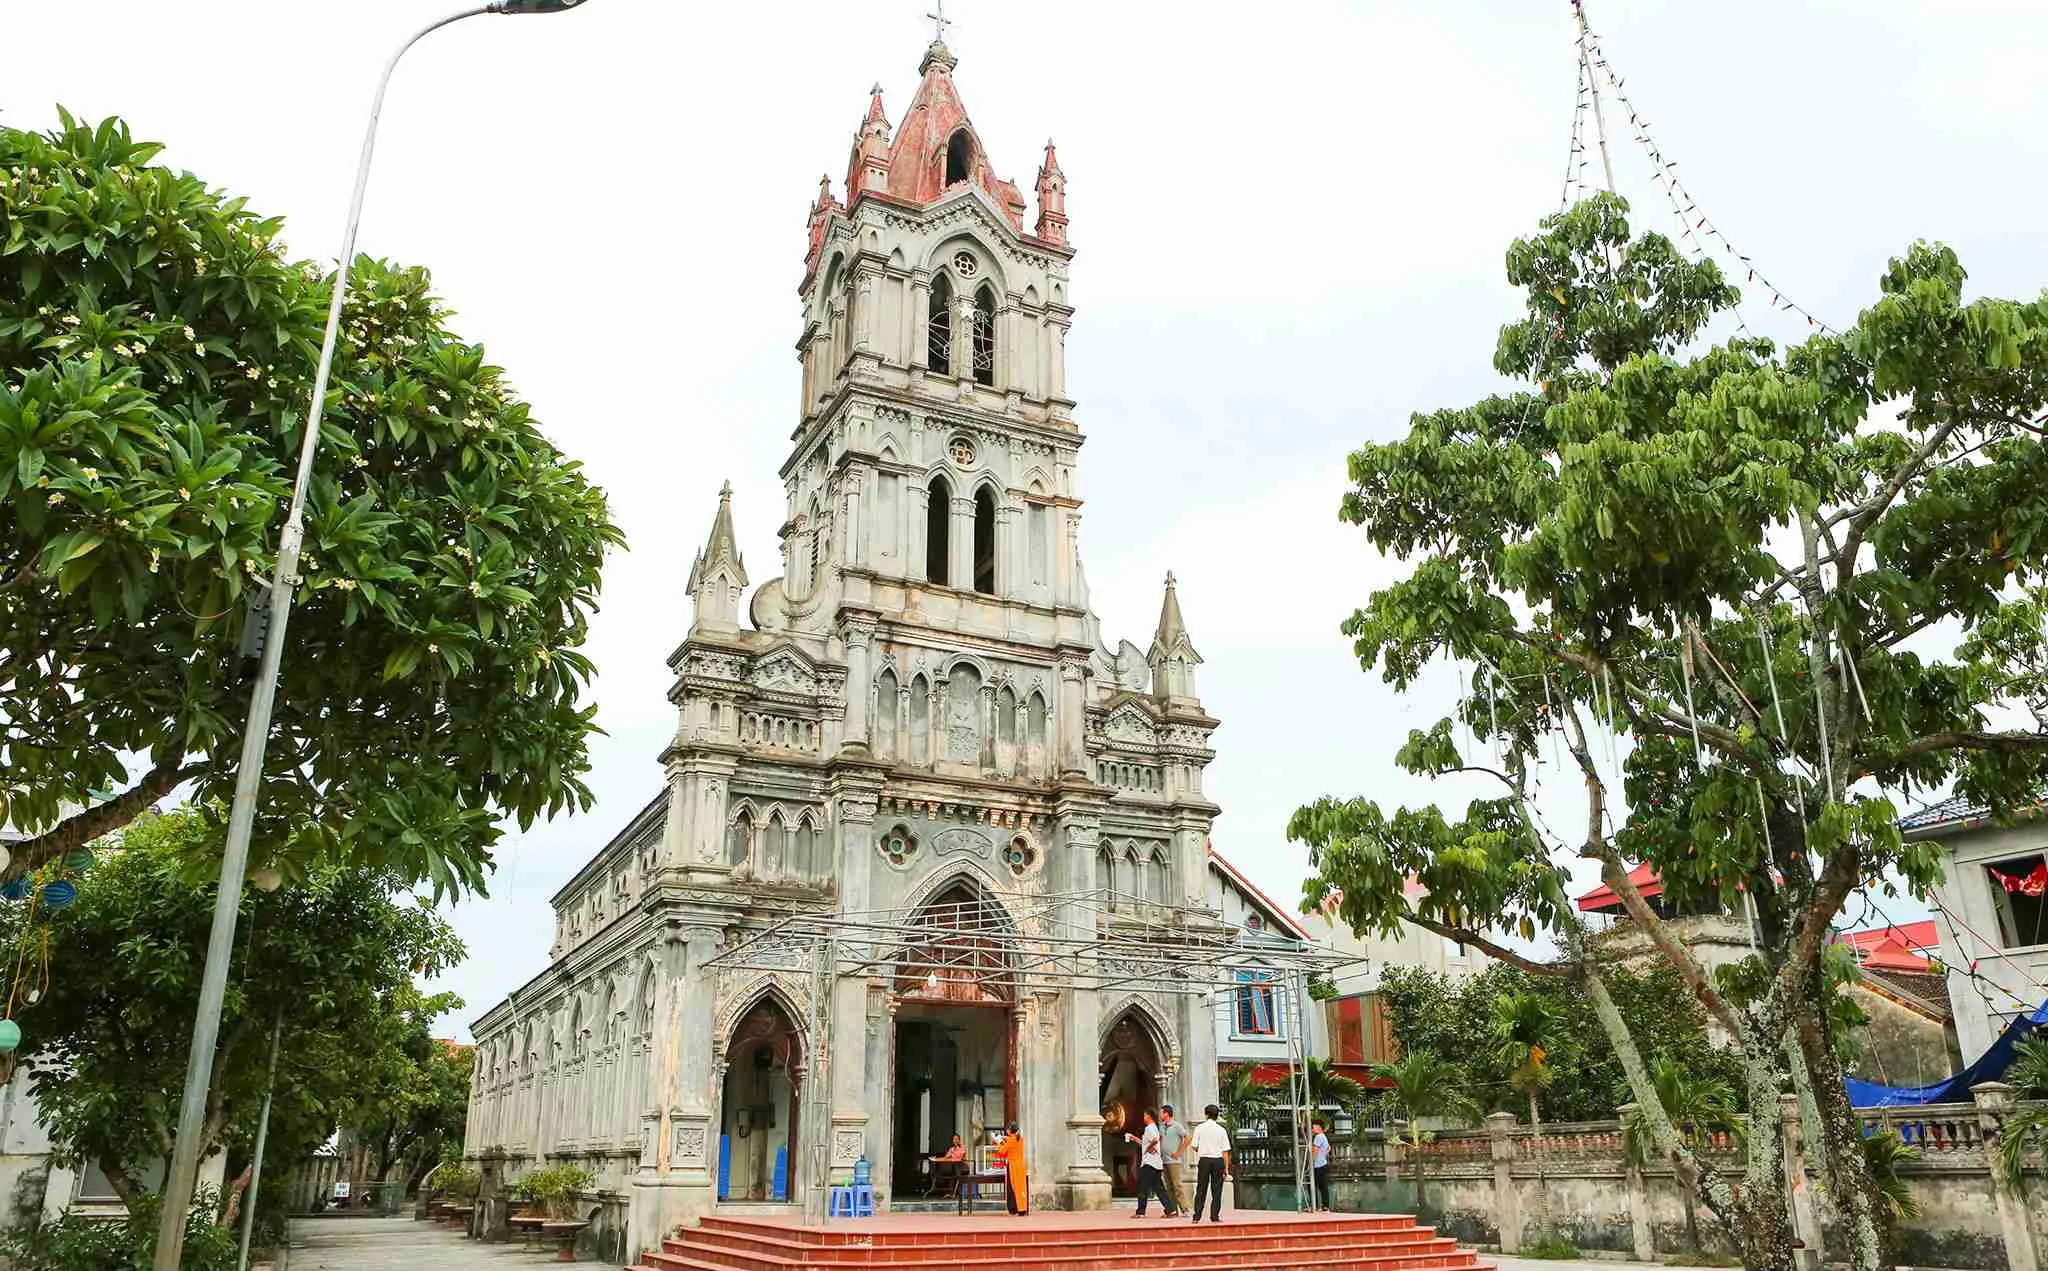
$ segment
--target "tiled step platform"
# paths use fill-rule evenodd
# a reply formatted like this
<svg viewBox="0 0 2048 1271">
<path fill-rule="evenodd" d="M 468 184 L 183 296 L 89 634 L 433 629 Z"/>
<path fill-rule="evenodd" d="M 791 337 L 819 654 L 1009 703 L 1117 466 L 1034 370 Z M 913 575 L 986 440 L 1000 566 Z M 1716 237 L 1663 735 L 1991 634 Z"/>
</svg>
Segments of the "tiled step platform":
<svg viewBox="0 0 2048 1271">
<path fill-rule="evenodd" d="M 793 1271 L 797 1268 L 875 1269 L 893 1271 L 1405 1271 L 1490 1271 L 1492 1265 L 1403 1215 L 1302 1214 L 1235 1210 L 1220 1224 L 1190 1224 L 1186 1219 L 1136 1218 L 1122 1208 L 1114 1212 L 968 1216 L 890 1215 L 809 1228 L 792 1219 L 709 1217 L 646 1255 L 636 1271 Z"/>
</svg>

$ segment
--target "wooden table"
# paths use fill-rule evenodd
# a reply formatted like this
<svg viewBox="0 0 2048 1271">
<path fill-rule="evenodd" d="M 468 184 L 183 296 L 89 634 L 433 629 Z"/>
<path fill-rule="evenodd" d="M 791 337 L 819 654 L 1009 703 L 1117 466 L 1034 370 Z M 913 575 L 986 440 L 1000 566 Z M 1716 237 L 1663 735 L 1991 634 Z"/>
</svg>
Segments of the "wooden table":
<svg viewBox="0 0 2048 1271">
<path fill-rule="evenodd" d="M 977 1201 L 981 1198 L 981 1188 L 985 1186 L 1003 1187 L 1007 1180 L 1006 1173 L 999 1171 L 963 1174 L 955 1183 L 955 1194 L 958 1214 L 964 1215 L 968 1213 L 970 1200 Z"/>
</svg>

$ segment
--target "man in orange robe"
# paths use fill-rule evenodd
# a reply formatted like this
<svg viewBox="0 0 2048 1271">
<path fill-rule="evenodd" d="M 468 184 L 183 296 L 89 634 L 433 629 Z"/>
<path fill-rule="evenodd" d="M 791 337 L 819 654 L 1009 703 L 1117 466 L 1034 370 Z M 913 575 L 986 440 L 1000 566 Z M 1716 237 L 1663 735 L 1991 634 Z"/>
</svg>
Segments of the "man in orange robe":
<svg viewBox="0 0 2048 1271">
<path fill-rule="evenodd" d="M 1028 1169 L 1025 1157 L 1025 1145 L 1018 1124 L 1012 1123 L 1008 1128 L 1005 1138 L 995 1151 L 995 1158 L 1003 1163 L 1006 1173 L 1006 1203 L 1011 1214 L 1022 1216 L 1028 1213 Z"/>
</svg>

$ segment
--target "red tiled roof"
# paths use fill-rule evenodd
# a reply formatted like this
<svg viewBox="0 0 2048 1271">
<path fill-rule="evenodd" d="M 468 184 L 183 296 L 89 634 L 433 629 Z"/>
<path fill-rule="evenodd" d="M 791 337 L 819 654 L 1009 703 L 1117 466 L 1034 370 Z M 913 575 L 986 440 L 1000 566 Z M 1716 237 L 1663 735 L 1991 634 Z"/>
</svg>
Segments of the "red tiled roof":
<svg viewBox="0 0 2048 1271">
<path fill-rule="evenodd" d="M 1937 925 L 1931 920 L 1839 934 L 1834 941 L 1853 948 L 1861 965 L 1869 969 L 1925 974 L 1932 970 L 1931 962 L 1921 952 L 1938 946 Z"/>
<path fill-rule="evenodd" d="M 1585 912 L 1619 912 L 1622 906 L 1618 895 L 1604 883 L 1578 897 L 1576 907 Z M 1656 897 L 1663 890 L 1660 877 L 1652 864 L 1642 863 L 1630 870 L 1627 877 L 1646 899 Z"/>
</svg>

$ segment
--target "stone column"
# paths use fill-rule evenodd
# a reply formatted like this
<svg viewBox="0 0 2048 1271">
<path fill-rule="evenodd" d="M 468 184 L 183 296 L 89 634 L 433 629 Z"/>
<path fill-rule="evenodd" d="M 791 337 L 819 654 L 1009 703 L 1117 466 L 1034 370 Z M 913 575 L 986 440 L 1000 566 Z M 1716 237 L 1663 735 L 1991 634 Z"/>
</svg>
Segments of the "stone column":
<svg viewBox="0 0 2048 1271">
<path fill-rule="evenodd" d="M 809 418 L 832 394 L 837 374 L 832 355 L 833 345 L 828 327 L 821 326 L 812 337 L 810 356 L 813 369 L 811 380 L 812 391 L 811 399 L 805 403 L 804 417 Z"/>
<path fill-rule="evenodd" d="M 930 296 L 930 281 L 928 275 L 920 271 L 912 275 L 910 285 L 910 300 L 906 308 L 906 325 L 905 338 L 907 354 L 906 363 L 914 372 L 921 373 L 929 368 L 928 344 L 926 336 L 929 320 Z"/>
<path fill-rule="evenodd" d="M 1513 1167 L 1517 1154 L 1513 1133 L 1516 1123 L 1515 1114 L 1508 1112 L 1498 1112 L 1485 1116 L 1484 1123 L 1489 1137 L 1493 1174 L 1495 1214 L 1501 1253 L 1519 1252 L 1523 1239 L 1523 1217 L 1520 1193 L 1513 1176 Z"/>
<path fill-rule="evenodd" d="M 1990 1170 L 1990 1182 L 2004 1243 L 2009 1271 L 2038 1271 L 2039 1259 L 2030 1226 L 2025 1198 L 2020 1190 L 2006 1182 L 1994 1164 Z M 2012 1086 L 1999 1082 L 1987 1082 L 1971 1086 L 1971 1094 L 1978 1111 L 1979 1124 L 1987 1162 L 1992 1161 L 1994 1148 L 2012 1104 Z"/>
<path fill-rule="evenodd" d="M 930 494 L 930 489 L 922 480 L 906 479 L 905 485 L 903 537 L 906 578 L 914 582 L 922 582 L 929 576 L 927 530 Z"/>
<path fill-rule="evenodd" d="M 862 753 L 869 749 L 870 734 L 869 711 L 874 692 L 870 662 L 871 643 L 875 628 L 871 620 L 859 618 L 848 620 L 845 633 L 847 673 L 843 748 Z"/>
<path fill-rule="evenodd" d="M 954 315 L 951 330 L 951 360 L 953 376 L 964 384 L 974 384 L 972 357 L 972 330 L 976 301 L 971 293 L 956 294 L 954 298 Z"/>
<path fill-rule="evenodd" d="M 956 497 L 951 502 L 952 516 L 949 537 L 949 585 L 964 591 L 974 589 L 974 500 L 970 497 Z"/>
<path fill-rule="evenodd" d="M 1801 1118 L 1798 1095 L 1789 1093 L 1779 1096 L 1784 1174 L 1790 1201 L 1790 1215 L 1795 1239 L 1801 1242 L 1801 1247 L 1794 1249 L 1794 1265 L 1802 1271 L 1817 1271 L 1823 1264 L 1822 1232 L 1813 1198 L 1813 1181 L 1806 1171 L 1801 1135 Z"/>
<path fill-rule="evenodd" d="M 1655 1247 L 1647 1180 L 1641 1168 L 1624 1154 L 1624 1161 L 1634 1257 L 1640 1261 L 1650 1262 L 1655 1260 Z M 1638 1105 L 1632 1102 L 1616 1108 L 1617 1119 L 1626 1127 Z"/>
<path fill-rule="evenodd" d="M 1084 656 L 1063 658 L 1059 670 L 1060 681 L 1057 714 L 1057 771 L 1062 778 L 1085 780 L 1087 775 L 1085 748 L 1085 709 L 1084 680 L 1086 661 Z"/>
</svg>

